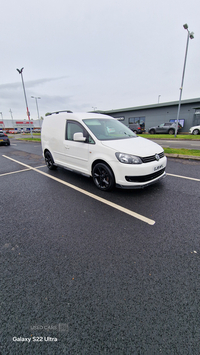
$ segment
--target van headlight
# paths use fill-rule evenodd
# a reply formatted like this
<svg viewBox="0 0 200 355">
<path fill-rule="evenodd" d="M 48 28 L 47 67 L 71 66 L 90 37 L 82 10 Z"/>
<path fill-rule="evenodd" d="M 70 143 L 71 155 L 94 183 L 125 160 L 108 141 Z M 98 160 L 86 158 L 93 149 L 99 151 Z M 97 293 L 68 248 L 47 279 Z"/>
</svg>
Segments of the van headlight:
<svg viewBox="0 0 200 355">
<path fill-rule="evenodd" d="M 121 163 L 128 164 L 142 164 L 142 159 L 141 161 L 140 157 L 136 156 L 123 153 L 118 152 L 116 153 L 115 154 L 117 158 Z"/>
</svg>

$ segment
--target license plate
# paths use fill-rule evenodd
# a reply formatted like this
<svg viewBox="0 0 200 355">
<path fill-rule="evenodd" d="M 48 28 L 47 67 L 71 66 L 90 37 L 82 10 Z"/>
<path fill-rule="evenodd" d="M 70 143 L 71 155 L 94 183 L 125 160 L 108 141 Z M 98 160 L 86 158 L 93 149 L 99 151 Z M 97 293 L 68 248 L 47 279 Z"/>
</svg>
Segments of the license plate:
<svg viewBox="0 0 200 355">
<path fill-rule="evenodd" d="M 154 167 L 154 171 L 156 171 L 164 167 L 163 166 L 161 163 L 161 165 Z"/>
<path fill-rule="evenodd" d="M 3 142 L 5 140 L 1 140 L 0 138 L 0 142 Z"/>
</svg>

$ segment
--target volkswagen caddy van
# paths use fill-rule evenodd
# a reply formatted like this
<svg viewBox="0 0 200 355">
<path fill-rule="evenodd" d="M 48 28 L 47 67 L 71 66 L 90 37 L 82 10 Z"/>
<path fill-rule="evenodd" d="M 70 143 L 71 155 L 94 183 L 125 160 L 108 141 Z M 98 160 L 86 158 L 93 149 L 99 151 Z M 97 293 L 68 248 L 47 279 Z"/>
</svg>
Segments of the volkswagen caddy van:
<svg viewBox="0 0 200 355">
<path fill-rule="evenodd" d="M 70 111 L 59 111 L 46 116 L 43 122 L 41 135 L 42 149 L 46 164 L 49 169 L 54 169 L 58 166 L 93 178 L 95 185 L 100 189 L 106 191 L 111 190 L 114 186 L 122 188 L 142 188 L 156 182 L 165 176 L 165 171 L 167 160 L 164 154 L 163 148 L 159 145 L 147 139 L 138 136 L 122 123 L 110 116 L 96 113 L 73 113 Z"/>
</svg>

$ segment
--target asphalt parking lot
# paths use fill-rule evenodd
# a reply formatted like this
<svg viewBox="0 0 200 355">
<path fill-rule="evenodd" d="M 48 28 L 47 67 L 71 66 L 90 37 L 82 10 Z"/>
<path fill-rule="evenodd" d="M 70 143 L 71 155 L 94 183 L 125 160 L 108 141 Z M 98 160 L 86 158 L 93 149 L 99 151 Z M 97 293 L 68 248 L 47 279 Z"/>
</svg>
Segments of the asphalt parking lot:
<svg viewBox="0 0 200 355">
<path fill-rule="evenodd" d="M 9 147 L 0 147 L 1 225 L 0 241 L 2 274 L 1 301 L 2 335 L 1 354 L 52 354 L 83 355 L 110 354 L 116 355 L 127 354 L 141 355 L 164 354 L 196 355 L 200 353 L 200 319 L 199 315 L 200 303 L 200 220 L 199 216 L 200 194 L 200 161 L 168 159 L 167 176 L 159 183 L 142 190 L 122 190 L 116 189 L 106 194 L 98 190 L 90 179 L 62 169 L 50 171 L 45 167 L 40 144 L 17 142 Z"/>
</svg>

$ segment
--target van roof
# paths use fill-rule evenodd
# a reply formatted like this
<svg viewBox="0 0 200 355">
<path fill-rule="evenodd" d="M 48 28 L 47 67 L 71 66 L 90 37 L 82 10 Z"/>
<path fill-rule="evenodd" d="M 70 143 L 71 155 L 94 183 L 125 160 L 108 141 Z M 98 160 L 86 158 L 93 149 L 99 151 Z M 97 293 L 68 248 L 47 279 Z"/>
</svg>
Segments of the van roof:
<svg viewBox="0 0 200 355">
<path fill-rule="evenodd" d="M 68 110 L 63 110 L 61 111 L 57 111 L 49 113 L 50 112 L 46 113 L 45 117 L 46 116 L 49 116 L 53 114 L 57 114 L 65 112 L 68 113 L 74 113 L 72 111 Z"/>
<path fill-rule="evenodd" d="M 48 116 L 54 116 L 58 115 L 59 118 L 63 117 L 66 118 L 83 119 L 94 119 L 95 117 L 98 118 L 103 118 L 112 119 L 112 117 L 104 114 L 98 113 L 81 112 L 63 111 L 58 111 L 54 112 L 46 114 L 46 118 L 48 119 Z"/>
</svg>

